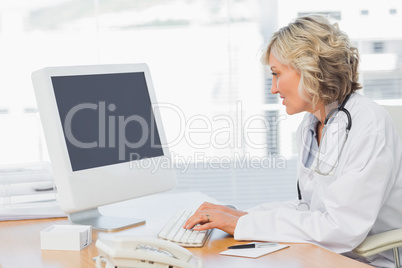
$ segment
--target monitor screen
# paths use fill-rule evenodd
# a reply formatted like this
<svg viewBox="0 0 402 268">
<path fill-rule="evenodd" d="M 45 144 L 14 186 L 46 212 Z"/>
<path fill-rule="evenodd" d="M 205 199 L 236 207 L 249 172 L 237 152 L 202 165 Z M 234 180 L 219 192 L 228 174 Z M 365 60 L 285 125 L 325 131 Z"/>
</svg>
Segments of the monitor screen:
<svg viewBox="0 0 402 268">
<path fill-rule="evenodd" d="M 58 200 L 64 212 L 68 213 L 72 222 L 91 225 L 99 230 L 114 230 L 124 227 L 119 227 L 124 220 L 103 220 L 108 217 L 99 216 L 98 207 L 171 189 L 177 185 L 176 175 L 172 165 L 166 139 L 149 69 L 146 64 L 117 64 L 109 65 L 72 66 L 48 67 L 31 73 L 39 111 L 58 195 Z M 130 221 L 125 226 L 134 224 Z"/>
<path fill-rule="evenodd" d="M 119 73 L 90 75 L 60 76 L 51 77 L 59 114 L 70 159 L 72 170 L 74 171 L 109 165 L 140 159 L 162 156 L 163 152 L 160 139 L 153 112 L 144 73 L 139 72 L 135 73 Z"/>
</svg>

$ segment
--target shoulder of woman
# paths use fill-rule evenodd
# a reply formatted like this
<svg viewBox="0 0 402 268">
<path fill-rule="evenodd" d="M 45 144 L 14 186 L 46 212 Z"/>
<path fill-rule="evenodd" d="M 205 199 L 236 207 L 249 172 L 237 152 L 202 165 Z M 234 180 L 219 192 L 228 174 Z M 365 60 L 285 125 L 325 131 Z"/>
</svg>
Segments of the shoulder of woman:
<svg viewBox="0 0 402 268">
<path fill-rule="evenodd" d="M 350 112 L 352 120 L 352 129 L 359 129 L 360 134 L 367 133 L 378 132 L 378 131 L 382 132 L 387 130 L 387 128 L 392 120 L 389 115 L 387 111 L 377 103 L 370 99 L 357 93 L 353 93 L 351 97 L 345 107 Z"/>
</svg>

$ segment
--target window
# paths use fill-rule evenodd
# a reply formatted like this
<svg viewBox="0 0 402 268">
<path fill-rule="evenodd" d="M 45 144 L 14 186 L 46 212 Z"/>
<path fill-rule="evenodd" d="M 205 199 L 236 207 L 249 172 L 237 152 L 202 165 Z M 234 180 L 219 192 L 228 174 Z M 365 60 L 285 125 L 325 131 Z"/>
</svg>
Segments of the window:
<svg viewBox="0 0 402 268">
<path fill-rule="evenodd" d="M 384 43 L 382 42 L 374 42 L 373 45 L 373 52 L 376 53 L 383 53 L 384 51 Z"/>
<path fill-rule="evenodd" d="M 331 18 L 336 20 L 340 20 L 342 19 L 341 12 L 339 11 L 320 11 L 316 12 L 300 12 L 299 11 L 298 16 L 304 16 L 310 14 L 317 14 L 327 16 Z"/>
<path fill-rule="evenodd" d="M 311 10 L 321 10 L 319 14 L 328 15 L 339 23 L 341 27 L 359 47 L 360 55 L 386 52 L 395 54 L 396 63 L 388 71 L 363 71 L 360 76 L 365 86 L 364 93 L 373 98 L 402 98 L 402 54 L 399 36 L 389 36 L 379 39 L 368 21 L 372 20 L 379 29 L 386 29 L 398 15 L 397 10 L 402 7 L 402 2 L 382 14 L 371 12 L 369 18 L 369 9 L 361 9 L 367 2 L 363 0 L 354 1 L 355 5 L 344 5 L 342 1 L 329 6 L 319 1 L 300 2 L 288 0 L 177 0 L 173 1 L 153 0 L 23 0 L 17 1 L 7 0 L 0 3 L 0 69 L 2 73 L 0 81 L 0 149 L 0 164 L 8 164 L 47 161 L 48 157 L 30 77 L 32 71 L 48 66 L 146 62 L 150 67 L 164 125 L 180 184 L 178 190 L 200 190 L 226 203 L 232 203 L 244 208 L 266 201 L 287 199 L 296 197 L 295 185 L 296 171 L 295 131 L 303 115 L 287 116 L 277 96 L 271 95 L 270 90 L 272 81 L 260 61 L 259 54 L 269 35 L 299 15 L 309 14 Z M 380 2 L 369 6 L 370 10 L 381 10 L 384 4 Z M 387 38 L 394 39 L 396 45 L 392 45 Z M 357 17 L 348 14 L 362 14 Z"/>
</svg>

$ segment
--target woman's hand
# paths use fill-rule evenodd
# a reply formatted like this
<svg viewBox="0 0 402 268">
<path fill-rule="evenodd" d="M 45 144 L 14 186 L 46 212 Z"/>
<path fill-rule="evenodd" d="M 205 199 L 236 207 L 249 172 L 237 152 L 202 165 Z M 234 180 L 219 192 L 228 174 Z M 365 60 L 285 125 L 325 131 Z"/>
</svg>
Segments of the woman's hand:
<svg viewBox="0 0 402 268">
<path fill-rule="evenodd" d="M 193 228 L 194 230 L 198 231 L 210 229 L 217 228 L 226 232 L 233 235 L 236 226 L 239 218 L 248 213 L 230 208 L 226 206 L 220 205 L 216 205 L 211 203 L 205 202 L 200 206 L 194 214 L 187 221 L 184 225 L 184 228 L 189 229 Z"/>
</svg>

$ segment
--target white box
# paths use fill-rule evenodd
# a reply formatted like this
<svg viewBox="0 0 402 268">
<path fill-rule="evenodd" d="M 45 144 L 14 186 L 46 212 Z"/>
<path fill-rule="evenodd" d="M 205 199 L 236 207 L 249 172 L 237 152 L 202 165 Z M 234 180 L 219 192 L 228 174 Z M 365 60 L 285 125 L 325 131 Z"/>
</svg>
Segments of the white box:
<svg viewBox="0 0 402 268">
<path fill-rule="evenodd" d="M 41 246 L 41 250 L 71 250 L 78 251 L 84 248 L 92 243 L 92 230 L 91 226 L 81 225 L 54 225 L 40 232 Z"/>
</svg>

